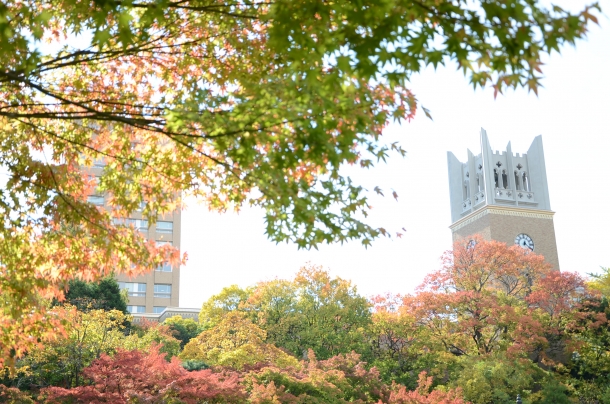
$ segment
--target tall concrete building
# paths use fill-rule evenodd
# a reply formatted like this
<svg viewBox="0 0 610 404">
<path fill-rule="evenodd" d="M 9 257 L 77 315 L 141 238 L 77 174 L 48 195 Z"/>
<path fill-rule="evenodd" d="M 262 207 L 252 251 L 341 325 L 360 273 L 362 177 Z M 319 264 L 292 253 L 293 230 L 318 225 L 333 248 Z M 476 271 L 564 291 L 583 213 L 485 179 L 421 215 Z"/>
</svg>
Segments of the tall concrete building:
<svg viewBox="0 0 610 404">
<path fill-rule="evenodd" d="M 168 265 L 167 263 L 148 273 L 131 279 L 127 275 L 120 274 L 117 278 L 121 289 L 126 289 L 129 297 L 128 310 L 131 314 L 146 313 L 152 313 L 161 314 L 167 307 L 179 307 L 180 277 L 180 267 Z M 169 216 L 159 217 L 155 226 L 148 226 L 148 222 L 137 212 L 126 220 L 132 223 L 151 240 L 155 241 L 159 244 L 168 243 L 180 249 L 180 212 L 176 211 Z"/>
<path fill-rule="evenodd" d="M 165 264 L 148 273 L 131 279 L 125 275 L 118 275 L 118 281 L 121 289 L 126 289 L 129 297 L 128 306 L 128 311 L 136 317 L 140 314 L 149 313 L 160 315 L 167 308 L 177 308 L 179 304 L 180 282 L 180 267 Z M 181 218 L 180 210 L 171 214 L 158 217 L 158 221 L 154 226 L 150 226 L 147 220 L 142 218 L 141 212 L 134 212 L 130 218 L 115 219 L 117 223 L 123 223 L 132 224 L 150 240 L 155 240 L 158 244 L 169 243 L 180 250 Z M 100 160 L 95 162 L 93 167 L 87 169 L 87 174 L 99 178 L 102 173 L 104 162 Z M 105 207 L 105 197 L 101 192 L 89 196 L 88 201 L 100 207 Z"/>
<path fill-rule="evenodd" d="M 504 151 L 492 151 L 486 132 L 481 129 L 481 154 L 475 155 L 468 149 L 466 162 L 460 162 L 453 153 L 448 152 L 448 166 L 452 223 L 450 227 L 454 241 L 475 234 L 480 234 L 485 238 L 504 242 L 510 245 L 514 243 L 544 256 L 554 269 L 560 270 L 553 221 L 554 212 L 551 210 L 542 140 L 541 136 L 535 137 L 526 154 L 512 153 L 510 141 Z"/>
</svg>

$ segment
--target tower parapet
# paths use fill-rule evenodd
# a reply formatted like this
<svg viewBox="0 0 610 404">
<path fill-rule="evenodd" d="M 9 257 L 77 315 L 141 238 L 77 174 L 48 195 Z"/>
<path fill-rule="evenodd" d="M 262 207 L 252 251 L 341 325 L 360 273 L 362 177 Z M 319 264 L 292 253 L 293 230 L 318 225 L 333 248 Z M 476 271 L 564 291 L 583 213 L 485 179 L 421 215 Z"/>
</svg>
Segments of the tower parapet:
<svg viewBox="0 0 610 404">
<path fill-rule="evenodd" d="M 542 136 L 536 136 L 526 154 L 513 153 L 510 141 L 504 151 L 492 151 L 485 129 L 481 129 L 481 153 L 474 155 L 469 149 L 467 162 L 460 162 L 452 152 L 448 152 L 449 179 L 452 221 L 454 222 L 487 205 L 520 207 L 537 210 L 551 211 L 542 142 Z"/>
<path fill-rule="evenodd" d="M 481 129 L 481 152 L 476 156 L 468 149 L 466 162 L 460 162 L 452 152 L 448 152 L 448 168 L 452 223 L 450 227 L 454 241 L 479 234 L 488 239 L 504 242 L 510 245 L 514 243 L 544 256 L 554 269 L 559 269 L 559 263 L 553 221 L 554 212 L 551 211 L 543 147 L 541 136 L 535 137 L 526 154 L 513 153 L 510 142 L 504 151 L 492 151 L 486 132 Z"/>
</svg>

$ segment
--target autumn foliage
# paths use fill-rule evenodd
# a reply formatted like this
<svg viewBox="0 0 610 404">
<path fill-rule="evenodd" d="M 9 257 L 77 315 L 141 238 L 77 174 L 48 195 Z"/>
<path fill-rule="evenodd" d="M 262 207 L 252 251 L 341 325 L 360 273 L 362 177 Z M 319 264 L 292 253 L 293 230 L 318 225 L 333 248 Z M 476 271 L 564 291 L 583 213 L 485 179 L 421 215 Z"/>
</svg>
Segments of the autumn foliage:
<svg viewBox="0 0 610 404">
<path fill-rule="evenodd" d="M 414 295 L 406 296 L 400 311 L 412 319 L 418 327 L 418 341 L 412 345 L 457 356 L 487 355 L 505 353 L 512 357 L 531 357 L 537 362 L 551 364 L 566 360 L 566 346 L 574 343 L 570 335 L 570 329 L 586 318 L 588 326 L 596 328 L 608 324 L 604 313 L 593 313 L 583 304 L 595 298 L 595 294 L 586 288 L 584 278 L 574 273 L 553 271 L 543 258 L 519 247 L 475 237 L 455 244 L 454 249 L 444 254 L 442 269 L 430 274 Z"/>
<path fill-rule="evenodd" d="M 10 388 L 0 384 L 0 402 L 4 403 L 17 404 L 35 404 L 34 400 L 25 392 L 23 392 L 16 388 Z"/>
<path fill-rule="evenodd" d="M 488 2 L 421 0 L 389 0 L 367 7 L 349 0 L 326 2 L 279 1 L 229 2 L 218 0 L 149 0 L 133 1 L 27 0 L 0 2 L 0 165 L 6 179 L 0 198 L 0 257 L 0 292 L 4 306 L 0 313 L 0 363 L 11 362 L 62 329 L 44 301 L 63 298 L 65 284 L 72 279 L 91 281 L 115 272 L 135 276 L 170 261 L 175 266 L 185 258 L 170 246 L 158 246 L 122 219 L 138 214 L 152 226 L 161 217 L 183 207 L 182 197 L 192 197 L 218 212 L 248 204 L 263 208 L 268 238 L 278 242 L 289 241 L 304 249 L 324 243 L 359 240 L 366 245 L 389 231 L 364 222 L 370 208 L 367 191 L 344 174 L 344 165 L 371 167 L 393 154 L 406 154 L 398 143 L 383 142 L 384 129 L 390 122 L 412 120 L 418 109 L 417 98 L 409 88 L 411 76 L 424 67 L 456 63 L 474 86 L 492 86 L 497 93 L 508 87 L 538 89 L 544 55 L 585 36 L 599 6 L 593 5 L 574 13 L 555 7 L 548 9 L 531 0 L 507 0 L 507 5 Z M 88 199 L 95 191 L 104 195 L 103 209 Z"/>
<path fill-rule="evenodd" d="M 284 403 L 355 404 L 377 403 L 398 404 L 465 404 L 458 389 L 447 392 L 437 391 L 430 392 L 432 378 L 421 373 L 417 390 L 408 392 L 405 387 L 394 384 L 388 385 L 383 382 L 375 368 L 367 370 L 366 363 L 362 362 L 358 354 L 340 355 L 324 361 L 317 361 L 311 350 L 308 359 L 288 368 L 266 367 L 242 373 L 227 371 L 213 372 L 209 370 L 189 372 L 182 368 L 176 358 L 170 362 L 165 361 L 158 348 L 154 348 L 147 354 L 137 351 L 120 351 L 112 358 L 104 355 L 83 372 L 92 384 L 71 389 L 52 387 L 43 390 L 39 398 L 46 403 L 80 403 L 103 402 L 121 403 L 136 402 L 161 403 L 173 402 L 188 403 L 238 403 L 245 402 L 256 404 Z M 6 390 L 7 394 L 17 394 L 19 390 Z"/>
<path fill-rule="evenodd" d="M 417 389 L 409 392 L 406 387 L 394 384 L 388 400 L 388 404 L 464 404 L 468 403 L 462 398 L 461 389 L 450 390 L 446 392 L 438 390 L 430 391 L 433 378 L 426 375 L 426 371 L 419 374 Z"/>
<path fill-rule="evenodd" d="M 282 369 L 267 367 L 247 375 L 245 383 L 252 403 L 285 403 L 289 404 L 304 403 L 334 403 L 341 404 L 354 403 L 363 404 L 367 403 L 408 404 L 465 404 L 459 389 L 447 392 L 437 391 L 430 392 L 432 377 L 426 377 L 425 372 L 420 373 L 417 391 L 409 391 L 403 386 L 393 383 L 389 385 L 382 381 L 376 368 L 367 369 L 366 363 L 362 362 L 359 354 L 338 355 L 327 360 L 319 361 L 315 358 L 315 354 L 310 350 L 306 361 L 296 368 Z"/>
<path fill-rule="evenodd" d="M 445 252 L 440 270 L 430 273 L 413 294 L 363 298 L 349 281 L 333 276 L 321 267 L 309 265 L 299 270 L 293 279 L 273 279 L 243 289 L 234 285 L 226 288 L 203 304 L 199 324 L 173 317 L 164 324 L 125 325 L 128 318 L 118 310 L 96 310 L 80 311 L 69 305 L 58 305 L 53 312 L 67 324 L 64 335 L 17 360 L 13 372 L 7 367 L 0 383 L 0 397 L 10 402 L 87 403 L 91 402 L 214 403 L 288 404 L 292 403 L 347 404 L 493 404 L 514 402 L 518 393 L 527 404 L 606 403 L 610 397 L 610 329 L 607 318 L 610 313 L 607 297 L 589 288 L 583 277 L 575 273 L 554 271 L 534 252 L 477 237 L 455 243 L 453 250 Z M 178 332 L 185 347 L 173 335 Z"/>
<path fill-rule="evenodd" d="M 172 402 L 194 403 L 203 401 L 211 403 L 241 403 L 246 396 L 239 385 L 239 375 L 229 372 L 217 373 L 207 370 L 189 372 L 180 365 L 180 361 L 176 358 L 168 362 L 158 348 L 153 347 L 147 354 L 138 351 L 119 351 L 113 358 L 104 355 L 83 372 L 92 384 L 71 389 L 51 387 L 40 392 L 46 403 L 64 403 L 69 402 L 80 403 L 103 402 L 121 403 L 138 402 L 163 403 Z"/>
<path fill-rule="evenodd" d="M 264 363 L 272 363 L 281 366 L 296 365 L 296 359 L 279 349 L 274 345 L 266 342 L 266 332 L 246 318 L 243 313 L 235 311 L 227 314 L 225 318 L 212 329 L 204 331 L 187 343 L 180 357 L 187 360 L 199 360 L 216 367 L 234 369 L 241 369 L 246 366 Z"/>
</svg>

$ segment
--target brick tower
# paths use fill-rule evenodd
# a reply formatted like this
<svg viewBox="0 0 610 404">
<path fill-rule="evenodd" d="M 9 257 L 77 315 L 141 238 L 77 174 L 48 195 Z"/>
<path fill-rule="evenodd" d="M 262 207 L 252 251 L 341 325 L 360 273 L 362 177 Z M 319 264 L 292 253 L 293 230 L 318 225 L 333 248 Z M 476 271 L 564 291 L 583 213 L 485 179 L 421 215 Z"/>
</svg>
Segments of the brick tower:
<svg viewBox="0 0 610 404">
<path fill-rule="evenodd" d="M 560 270 L 553 221 L 554 212 L 551 211 L 542 141 L 541 135 L 535 138 L 526 154 L 512 153 L 510 141 L 504 151 L 492 152 L 486 132 L 481 129 L 481 153 L 475 156 L 469 149 L 467 162 L 460 162 L 452 152 L 448 152 L 448 167 L 452 223 L 451 228 L 454 241 L 478 233 L 485 238 L 519 245 L 544 256 L 554 269 Z"/>
</svg>

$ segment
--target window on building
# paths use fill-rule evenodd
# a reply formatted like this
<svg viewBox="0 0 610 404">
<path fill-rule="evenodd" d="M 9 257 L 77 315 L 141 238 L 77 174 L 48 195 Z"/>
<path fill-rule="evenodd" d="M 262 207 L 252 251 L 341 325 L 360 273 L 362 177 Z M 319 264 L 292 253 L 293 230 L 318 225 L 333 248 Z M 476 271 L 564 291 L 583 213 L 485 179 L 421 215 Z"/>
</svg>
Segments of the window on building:
<svg viewBox="0 0 610 404">
<path fill-rule="evenodd" d="M 119 282 L 119 285 L 120 289 L 124 289 L 128 291 L 128 295 L 134 297 L 145 297 L 146 295 L 146 284 L 144 283 L 126 282 Z"/>
<path fill-rule="evenodd" d="M 505 170 L 503 170 L 502 173 L 502 180 L 503 188 L 506 189 L 508 188 L 508 175 L 507 175 Z"/>
<path fill-rule="evenodd" d="M 154 306 L 153 308 L 153 312 L 157 314 L 159 314 L 163 312 L 166 308 L 166 306 Z"/>
<path fill-rule="evenodd" d="M 99 188 L 100 181 L 100 177 L 91 175 L 89 177 L 89 181 L 93 182 L 93 195 L 103 195 L 103 193 Z"/>
<path fill-rule="evenodd" d="M 172 272 L 172 266 L 168 263 L 166 262 L 156 268 L 155 271 L 162 272 Z"/>
<path fill-rule="evenodd" d="M 95 195 L 90 195 L 89 197 L 88 195 L 87 201 L 92 204 L 98 206 L 103 206 L 104 204 L 104 198 L 103 196 Z"/>
<path fill-rule="evenodd" d="M 494 176 L 495 188 L 499 188 L 499 175 L 497 170 L 495 168 L 494 171 Z"/>
<path fill-rule="evenodd" d="M 154 287 L 154 297 L 165 298 L 170 298 L 171 296 L 171 285 L 169 284 L 155 284 Z"/>
<path fill-rule="evenodd" d="M 156 224 L 156 231 L 160 233 L 171 234 L 172 234 L 173 230 L 173 222 L 165 221 L 158 221 Z"/>
<path fill-rule="evenodd" d="M 148 221 L 149 220 L 143 219 L 138 219 L 136 224 L 136 228 L 137 228 L 141 231 L 148 231 L 149 226 Z"/>
<path fill-rule="evenodd" d="M 144 219 L 131 219 L 131 218 L 126 220 L 127 224 L 132 225 L 137 229 L 144 232 L 148 231 L 149 226 L 148 224 L 148 220 Z"/>
<path fill-rule="evenodd" d="M 100 157 L 96 159 L 94 159 L 93 164 L 94 168 L 95 167 L 101 168 L 106 166 L 106 164 L 105 157 Z"/>
<path fill-rule="evenodd" d="M 127 311 L 130 313 L 134 314 L 135 313 L 145 313 L 145 306 L 129 305 L 127 307 Z"/>
<path fill-rule="evenodd" d="M 141 231 L 146 232 L 148 231 L 148 221 L 144 219 L 122 218 L 113 218 L 112 220 L 114 225 L 129 225 Z"/>
<path fill-rule="evenodd" d="M 173 245 L 172 241 L 165 241 L 159 240 L 155 242 L 157 247 L 165 245 L 171 245 L 169 246 Z"/>
</svg>

